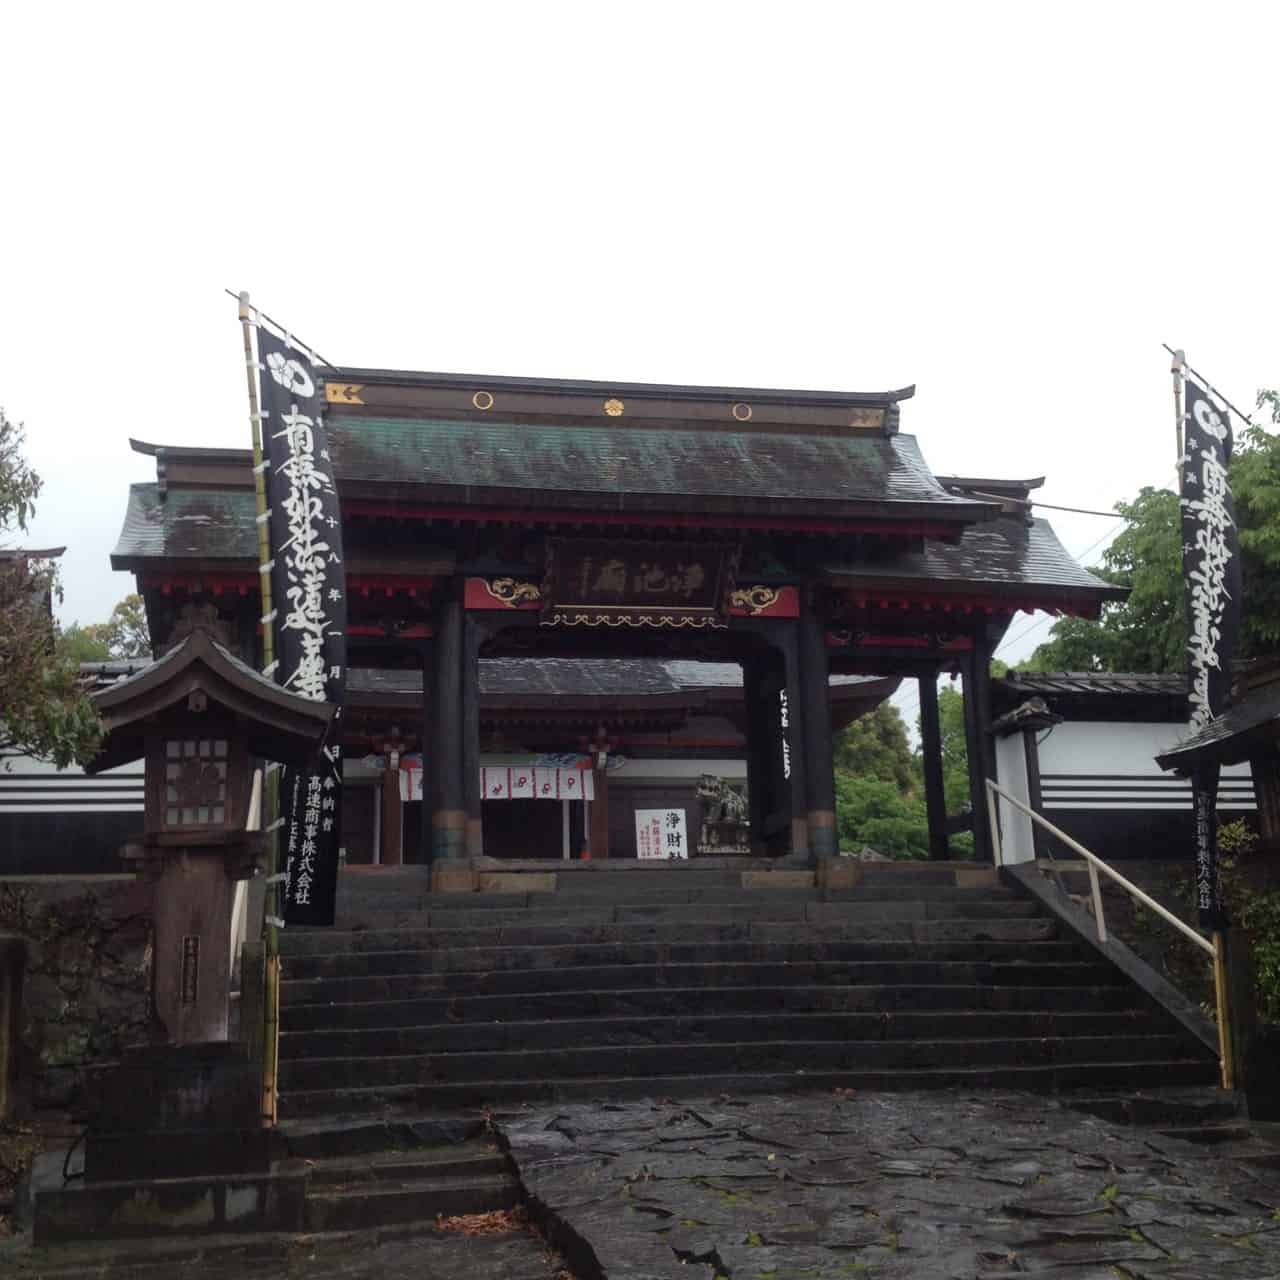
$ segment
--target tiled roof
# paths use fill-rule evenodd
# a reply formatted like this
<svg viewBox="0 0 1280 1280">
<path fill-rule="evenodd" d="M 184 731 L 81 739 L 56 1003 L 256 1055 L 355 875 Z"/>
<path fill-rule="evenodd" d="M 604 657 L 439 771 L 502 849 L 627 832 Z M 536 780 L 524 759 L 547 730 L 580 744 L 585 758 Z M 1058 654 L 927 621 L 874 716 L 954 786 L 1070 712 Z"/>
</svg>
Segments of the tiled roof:
<svg viewBox="0 0 1280 1280">
<path fill-rule="evenodd" d="M 613 696 L 640 697 L 719 689 L 741 689 L 742 674 L 738 664 L 654 659 L 574 659 L 532 658 L 480 660 L 480 686 L 483 695 Z M 422 693 L 422 675 L 417 671 L 351 669 L 348 686 L 352 693 L 415 695 Z M 878 681 L 878 676 L 831 676 L 831 685 L 843 687 Z"/>
<path fill-rule="evenodd" d="M 1188 692 L 1186 675 L 1175 673 L 1046 672 L 1011 672 L 999 682 L 1010 691 L 1023 696 L 1064 695 L 1068 696 L 1115 695 L 1146 697 L 1182 697 Z"/>
<path fill-rule="evenodd" d="M 227 490 L 171 488 L 162 500 L 157 483 L 131 484 L 124 525 L 112 556 L 113 568 L 131 568 L 135 560 L 179 559 L 218 560 L 255 562 L 257 557 L 255 496 L 252 490 Z"/>
<path fill-rule="evenodd" d="M 841 587 L 919 587 L 925 584 L 943 584 L 999 594 L 1030 593 L 1046 601 L 1083 595 L 1096 601 L 1127 598 L 1127 590 L 1108 584 L 1078 564 L 1062 545 L 1048 522 L 1038 518 L 1028 522 L 1019 516 L 1006 515 L 989 523 L 967 528 L 954 545 L 928 539 L 921 550 L 902 554 L 877 562 L 827 565 L 825 570 Z"/>
<path fill-rule="evenodd" d="M 1196 732 L 1156 758 L 1161 769 L 1185 772 L 1202 759 L 1226 764 L 1239 763 L 1252 757 L 1263 743 L 1274 743 L 1280 735 L 1280 685 L 1271 685 L 1256 691 Z"/>
</svg>

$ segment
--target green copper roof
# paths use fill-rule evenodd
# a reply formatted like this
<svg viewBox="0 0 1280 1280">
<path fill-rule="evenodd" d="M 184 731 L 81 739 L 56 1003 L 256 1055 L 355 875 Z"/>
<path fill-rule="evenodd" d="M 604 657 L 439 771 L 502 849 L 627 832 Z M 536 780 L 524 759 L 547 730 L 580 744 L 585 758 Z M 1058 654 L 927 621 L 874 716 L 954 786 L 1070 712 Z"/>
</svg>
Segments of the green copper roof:
<svg viewBox="0 0 1280 1280">
<path fill-rule="evenodd" d="M 332 413 L 328 420 L 330 449 L 343 498 L 377 497 L 435 502 L 585 510 L 745 512 L 757 509 L 797 516 L 912 516 L 950 520 L 983 518 L 993 513 L 990 505 L 948 493 L 931 474 L 912 436 L 844 430 L 797 431 L 735 428 L 718 424 L 582 424 L 357 416 Z"/>
</svg>

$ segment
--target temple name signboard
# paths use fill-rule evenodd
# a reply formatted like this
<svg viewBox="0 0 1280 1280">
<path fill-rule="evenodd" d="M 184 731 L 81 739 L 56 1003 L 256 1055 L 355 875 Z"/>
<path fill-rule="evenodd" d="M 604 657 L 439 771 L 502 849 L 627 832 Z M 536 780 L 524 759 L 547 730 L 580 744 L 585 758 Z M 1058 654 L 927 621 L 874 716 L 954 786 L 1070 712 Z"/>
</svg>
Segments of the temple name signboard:
<svg viewBox="0 0 1280 1280">
<path fill-rule="evenodd" d="M 644 859 L 687 859 L 689 855 L 689 845 L 687 836 L 685 812 L 682 808 L 667 809 L 637 809 L 635 813 L 637 857 Z"/>
<path fill-rule="evenodd" d="M 685 627 L 724 626 L 728 597 L 733 587 L 738 547 L 728 544 L 648 541 L 631 545 L 592 539 L 552 539 L 549 543 L 543 621 L 550 625 Z"/>
</svg>

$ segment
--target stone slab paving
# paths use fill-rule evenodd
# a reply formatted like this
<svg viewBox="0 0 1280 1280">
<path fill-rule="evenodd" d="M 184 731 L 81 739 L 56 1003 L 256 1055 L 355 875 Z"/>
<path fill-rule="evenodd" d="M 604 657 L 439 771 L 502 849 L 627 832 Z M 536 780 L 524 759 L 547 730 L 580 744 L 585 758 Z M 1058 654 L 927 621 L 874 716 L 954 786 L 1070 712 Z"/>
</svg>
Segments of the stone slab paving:
<svg viewBox="0 0 1280 1280">
<path fill-rule="evenodd" d="M 839 1091 L 735 1098 L 556 1106 L 501 1117 L 500 1124 L 537 1217 L 542 1215 L 577 1274 L 617 1280 L 954 1280 L 1025 1275 L 1082 1279 L 1274 1280 L 1280 1276 L 1280 1168 L 1140 1129 L 1112 1125 L 1043 1097 L 1016 1093 L 859 1094 Z"/>
</svg>

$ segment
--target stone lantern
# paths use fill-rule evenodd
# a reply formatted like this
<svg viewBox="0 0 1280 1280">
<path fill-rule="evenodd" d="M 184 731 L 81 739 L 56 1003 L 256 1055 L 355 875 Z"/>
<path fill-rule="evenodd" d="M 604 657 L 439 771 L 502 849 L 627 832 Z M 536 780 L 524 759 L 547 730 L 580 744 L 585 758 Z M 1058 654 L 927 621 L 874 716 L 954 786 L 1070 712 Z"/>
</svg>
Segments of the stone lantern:
<svg viewBox="0 0 1280 1280">
<path fill-rule="evenodd" d="M 82 1183 L 35 1189 L 35 1235 L 39 1241 L 176 1230 L 302 1229 L 306 1170 L 272 1167 L 272 1132 L 261 1110 L 261 1070 L 242 1042 L 227 1041 L 234 881 L 254 874 L 264 836 L 247 828 L 254 758 L 301 765 L 322 737 L 335 708 L 285 691 L 241 662 L 205 630 L 196 629 L 153 665 L 93 696 L 107 731 L 90 773 L 145 758 L 145 831 L 122 853 L 154 885 L 153 1043 L 124 1049 L 119 1062 L 101 1065 L 87 1081 L 91 1110 Z M 166 1195 L 157 1197 L 155 1178 L 168 1179 Z"/>
<path fill-rule="evenodd" d="M 259 862 L 264 836 L 246 829 L 253 780 L 251 762 L 255 758 L 301 765 L 323 734 L 335 710 L 330 704 L 304 699 L 281 688 L 243 664 L 205 630 L 196 630 L 146 670 L 93 695 L 106 730 L 101 751 L 87 772 L 94 773 L 145 757 L 145 819 L 142 837 L 124 848 L 123 857 L 154 883 L 153 1009 L 172 1044 L 226 1040 L 231 960 L 231 923 L 235 881 L 252 875 Z"/>
</svg>

